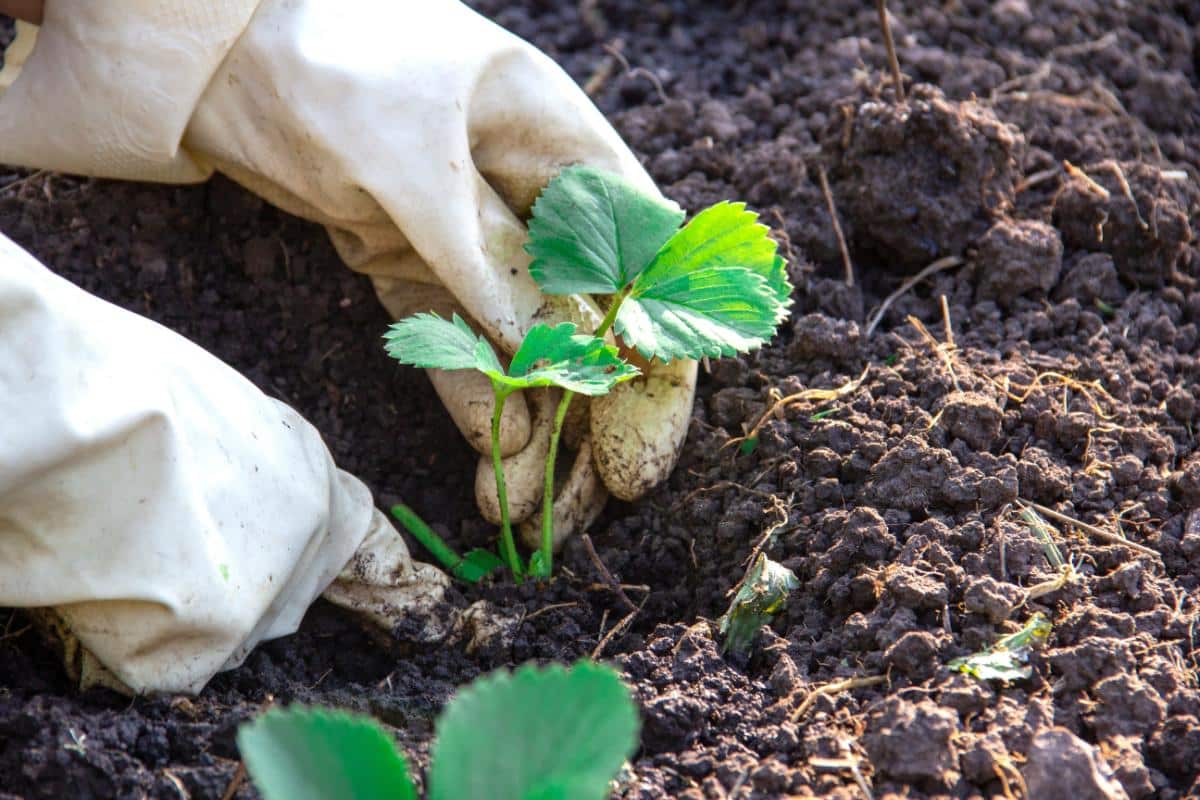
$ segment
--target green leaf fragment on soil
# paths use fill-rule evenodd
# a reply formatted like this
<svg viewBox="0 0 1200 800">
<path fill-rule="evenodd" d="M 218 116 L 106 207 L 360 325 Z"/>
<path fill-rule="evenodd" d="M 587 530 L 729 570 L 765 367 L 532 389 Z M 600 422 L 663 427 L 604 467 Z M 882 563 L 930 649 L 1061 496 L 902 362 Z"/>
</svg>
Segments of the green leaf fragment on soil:
<svg viewBox="0 0 1200 800">
<path fill-rule="evenodd" d="M 475 548 L 465 554 L 463 558 L 452 570 L 453 574 L 459 579 L 469 583 L 477 583 L 484 577 L 496 569 L 505 566 L 505 562 L 491 551 L 481 548 Z"/>
<path fill-rule="evenodd" d="M 718 619 L 718 632 L 725 639 L 722 652 L 742 653 L 747 650 L 761 627 L 770 622 L 771 618 L 785 607 L 789 593 L 799 587 L 798 578 L 791 570 L 768 558 L 760 552 L 739 587 L 727 612 Z"/>
<path fill-rule="evenodd" d="M 526 249 L 532 258 L 530 273 L 545 294 L 615 294 L 634 279 L 678 228 L 685 215 L 675 203 L 643 190 L 615 174 L 584 166 L 565 168 L 545 189 L 534 204 L 528 225 L 529 239 Z"/>
<path fill-rule="evenodd" d="M 246 768 L 265 800 L 374 800 L 379 797 L 394 800 L 413 800 L 416 796 L 404 759 L 396 750 L 391 738 L 374 720 L 340 711 L 294 707 L 287 709 L 272 709 L 239 730 L 236 740 Z"/>
<path fill-rule="evenodd" d="M 429 778 L 431 800 L 461 800 L 465 798 L 516 800 L 561 798 L 575 800 L 599 800 L 607 796 L 609 782 L 637 746 L 638 716 L 629 691 L 613 669 L 582 661 L 569 670 L 557 664 L 544 668 L 524 666 L 512 673 L 500 671 L 483 678 L 458 693 L 438 720 Z"/>
<path fill-rule="evenodd" d="M 757 437 L 752 437 L 743 440 L 739 446 L 739 449 L 742 454 L 747 455 L 752 454 L 757 448 L 759 441 Z"/>
<path fill-rule="evenodd" d="M 1039 613 L 1033 616 L 1020 631 L 1001 638 L 988 648 L 968 656 L 953 659 L 946 665 L 949 669 L 983 680 L 999 680 L 1008 682 L 1030 678 L 1033 669 L 1028 665 L 1028 659 L 1034 645 L 1044 642 L 1051 632 L 1051 624 Z"/>
</svg>

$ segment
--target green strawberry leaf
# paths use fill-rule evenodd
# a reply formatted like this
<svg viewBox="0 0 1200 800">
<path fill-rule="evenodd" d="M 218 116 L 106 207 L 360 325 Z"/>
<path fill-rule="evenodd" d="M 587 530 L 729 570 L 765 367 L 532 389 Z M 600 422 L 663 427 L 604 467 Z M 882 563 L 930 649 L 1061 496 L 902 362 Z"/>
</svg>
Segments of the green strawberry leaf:
<svg viewBox="0 0 1200 800">
<path fill-rule="evenodd" d="M 662 267 L 652 274 L 649 269 L 640 276 L 617 314 L 615 329 L 627 345 L 636 349 L 645 357 L 670 361 L 677 358 L 699 358 L 705 356 L 728 356 L 754 349 L 772 337 L 786 309 L 762 275 L 740 267 L 709 267 L 692 271 Z"/>
<path fill-rule="evenodd" d="M 618 383 L 632 378 L 640 374 L 636 368 L 622 361 L 616 348 L 593 336 L 575 334 L 576 326 L 572 323 L 562 323 L 555 326 L 540 324 L 530 329 L 511 362 L 507 376 L 494 376 L 499 381 L 517 389 L 541 386 L 558 386 L 582 394 L 592 396 L 605 394 Z"/>
<path fill-rule="evenodd" d="M 390 736 L 373 720 L 339 711 L 293 707 L 288 709 L 272 709 L 254 721 L 241 727 L 237 736 L 238 746 L 248 772 L 265 800 L 375 800 L 379 798 L 413 800 L 417 797 L 403 758 L 396 750 Z"/>
<path fill-rule="evenodd" d="M 746 209 L 746 204 L 739 202 L 720 202 L 700 212 L 662 246 L 646 270 L 667 269 L 667 274 L 710 267 L 743 267 L 761 275 L 772 289 L 781 303 L 787 304 L 792 288 L 787 278 L 785 261 L 778 253 L 777 243 L 769 237 L 769 228 L 758 222 L 757 214 Z"/>
<path fill-rule="evenodd" d="M 608 795 L 608 783 L 637 745 L 638 715 L 629 692 L 614 669 L 582 661 L 568 670 L 558 664 L 542 669 L 527 665 L 512 673 L 500 671 L 484 677 L 458 693 L 439 718 L 429 774 L 430 800 L 460 800 L 477 797 L 492 800 L 526 800 L 531 797 L 600 800 Z"/>
<path fill-rule="evenodd" d="M 770 338 L 786 314 L 791 287 L 786 278 L 785 261 L 778 255 L 776 243 L 767 236 L 768 231 L 742 203 L 718 203 L 700 213 L 662 247 L 648 267 L 638 275 L 617 317 L 615 331 L 647 358 L 673 359 L 731 355 L 757 348 Z"/>
<path fill-rule="evenodd" d="M 683 221 L 684 213 L 675 203 L 644 191 L 616 175 L 585 166 L 573 166 L 563 170 L 543 191 L 534 205 L 528 226 L 529 240 L 526 249 L 531 257 L 530 273 L 545 294 L 615 294 L 629 284 L 645 267 Z"/>
</svg>

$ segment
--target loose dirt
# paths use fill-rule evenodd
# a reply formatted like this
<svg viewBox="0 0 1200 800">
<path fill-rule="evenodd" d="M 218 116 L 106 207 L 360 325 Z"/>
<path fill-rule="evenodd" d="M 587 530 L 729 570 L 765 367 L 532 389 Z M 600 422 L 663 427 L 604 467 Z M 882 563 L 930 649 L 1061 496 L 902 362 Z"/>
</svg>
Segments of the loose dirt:
<svg viewBox="0 0 1200 800">
<path fill-rule="evenodd" d="M 1186 3 L 1004 2 L 891 3 L 900 64 L 911 80 L 907 105 L 896 105 L 872 4 L 744 1 L 725 4 L 482 0 L 480 10 L 550 52 L 595 98 L 668 194 L 692 209 L 727 198 L 745 199 L 764 214 L 788 254 L 796 287 L 793 318 L 772 345 L 745 359 L 716 361 L 702 375 L 685 452 L 672 478 L 639 503 L 613 504 L 591 532 L 599 557 L 645 607 L 602 653 L 623 669 L 643 710 L 643 741 L 617 798 L 677 798 L 888 797 L 1179 797 L 1200 795 L 1200 697 L 1195 630 L 1200 610 L 1200 454 L 1196 436 L 1200 299 L 1200 7 Z M 221 178 L 197 187 L 154 187 L 42 175 L 0 191 L 0 229 L 82 287 L 191 337 L 313 420 L 343 467 L 366 479 L 383 506 L 403 498 L 457 545 L 485 544 L 494 532 L 475 515 L 470 484 L 475 458 L 439 408 L 422 373 L 395 367 L 377 344 L 388 321 L 365 280 L 342 268 L 321 230 L 277 212 Z M 419 645 L 420 619 L 380 637 L 330 605 L 316 604 L 297 635 L 261 646 L 241 668 L 218 676 L 200 697 L 136 698 L 72 690 L 20 611 L 0 612 L 0 798 L 221 797 L 237 768 L 236 726 L 270 703 L 320 703 L 364 710 L 390 724 L 412 761 L 423 764 L 435 715 L 457 687 L 484 671 L 528 660 L 587 656 L 625 614 L 577 541 L 565 550 L 560 577 L 546 590 L 502 584 L 461 590 L 456 605 L 485 600 L 510 622 L 484 638 L 465 631 L 438 646 Z M 802 586 L 746 658 L 722 654 L 710 628 L 765 534 L 767 553 L 796 571 Z M 945 664 L 1016 630 L 1038 611 L 1054 624 L 1026 679 L 1005 686 L 950 672 Z M 1106 537 L 1055 522 L 1055 537 L 1075 576 L 1042 593 L 1027 590 L 1059 578 L 1017 508 L 1034 501 L 1098 528 Z M 918 270 L 951 256 L 964 262 L 935 272 L 895 300 L 868 336 L 868 314 Z M 826 170 L 857 279 L 849 288 L 818 175 Z M 804 389 L 842 387 L 865 373 L 860 384 L 835 401 L 775 403 Z M 737 442 L 767 415 L 751 445 Z"/>
</svg>

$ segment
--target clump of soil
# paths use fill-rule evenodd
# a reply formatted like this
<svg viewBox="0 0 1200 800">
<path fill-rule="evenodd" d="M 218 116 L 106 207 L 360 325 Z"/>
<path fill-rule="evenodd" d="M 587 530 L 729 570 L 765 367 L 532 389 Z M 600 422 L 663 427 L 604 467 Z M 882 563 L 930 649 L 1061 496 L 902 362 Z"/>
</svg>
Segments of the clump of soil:
<svg viewBox="0 0 1200 800">
<path fill-rule="evenodd" d="M 1173 276 L 1193 237 L 1187 209 L 1195 206 L 1197 193 L 1185 189 L 1186 173 L 1172 172 L 1175 177 L 1165 177 L 1161 168 L 1141 163 L 1118 163 L 1112 159 L 1083 172 L 1074 174 L 1057 196 L 1054 207 L 1055 220 L 1067 244 L 1074 249 L 1111 254 L 1119 274 L 1137 285 L 1162 286 Z"/>
<path fill-rule="evenodd" d="M 836 201 L 848 224 L 848 237 L 858 249 L 901 268 L 919 268 L 942 256 L 959 255 L 997 219 L 1012 208 L 1024 140 L 1017 128 L 1003 123 L 992 110 L 974 101 L 951 102 L 935 87 L 922 84 L 914 87 L 906 103 L 893 103 L 884 99 L 856 100 L 840 107 L 821 144 L 832 165 L 831 178 Z"/>
<path fill-rule="evenodd" d="M 272 702 L 322 703 L 360 709 L 386 722 L 416 766 L 424 765 L 434 716 L 457 687 L 487 670 L 531 659 L 571 660 L 595 652 L 620 664 L 643 710 L 642 741 L 618 798 L 862 797 L 861 780 L 878 797 L 995 797 L 1027 788 L 1092 796 L 1183 798 L 1200 793 L 1200 682 L 1194 630 L 1200 617 L 1200 452 L 1195 388 L 1200 380 L 1200 253 L 1188 234 L 1200 220 L 1200 107 L 1151 99 L 1197 86 L 1195 9 L 1168 3 L 1031 6 L 1024 2 L 890 5 L 904 70 L 924 83 L 902 107 L 880 89 L 883 60 L 874 9 L 760 0 L 737 4 L 485 2 L 481 9 L 554 55 L 594 97 L 667 193 L 692 209 L 727 198 L 750 199 L 779 236 L 796 283 L 794 320 L 767 349 L 702 370 L 685 450 L 672 477 L 637 504 L 614 503 L 591 533 L 599 557 L 643 607 L 621 634 L 609 635 L 627 613 L 578 542 L 568 544 L 550 587 L 462 587 L 457 606 L 484 599 L 508 622 L 497 635 L 422 645 L 416 629 L 371 635 L 345 613 L 318 602 L 296 635 L 265 645 L 195 698 L 124 698 L 70 687 L 19 611 L 0 611 L 0 797 L 221 797 L 237 768 L 236 725 Z M 75 283 L 191 336 L 312 419 L 342 465 L 366 479 L 383 505 L 403 498 L 457 546 L 485 545 L 495 532 L 477 519 L 469 486 L 476 458 L 440 410 L 422 374 L 391 365 L 375 341 L 388 322 L 365 281 L 341 268 L 321 230 L 278 213 L 221 179 L 200 187 L 133 186 L 44 175 L 0 194 L 0 228 Z M 758 542 L 802 579 L 800 589 L 746 657 L 722 656 L 711 629 Z M 1035 612 L 1051 621 L 1050 637 L 1030 654 L 1031 677 L 1009 683 L 981 681 L 945 667 L 1023 626 Z M 1106 535 L 1054 522 L 1052 536 L 1075 570 L 1066 580 L 1017 509 L 1020 501 L 1040 502 Z M 822 158 L 852 246 L 857 283 L 848 288 L 815 168 Z M 898 296 L 869 336 L 862 319 L 915 270 L 946 254 L 963 258 Z M 832 399 L 775 404 L 804 390 L 842 388 Z M 761 421 L 753 448 L 733 443 Z M 1119 164 L 1135 202 L 1128 199 L 1108 161 Z M 630 72 L 603 46 L 621 48 Z"/>
</svg>

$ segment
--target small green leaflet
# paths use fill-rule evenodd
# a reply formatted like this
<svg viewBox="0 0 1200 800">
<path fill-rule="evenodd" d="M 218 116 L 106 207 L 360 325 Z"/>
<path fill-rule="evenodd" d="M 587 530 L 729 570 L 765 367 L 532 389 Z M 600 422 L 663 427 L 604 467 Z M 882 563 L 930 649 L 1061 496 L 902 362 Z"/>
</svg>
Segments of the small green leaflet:
<svg viewBox="0 0 1200 800">
<path fill-rule="evenodd" d="M 575 324 L 565 322 L 554 327 L 541 323 L 529 330 L 506 372 L 486 338 L 475 334 L 456 313 L 450 322 L 432 313 L 421 313 L 393 324 L 384 338 L 387 352 L 401 362 L 424 368 L 456 369 L 475 369 L 487 375 L 498 389 L 506 394 L 521 389 L 542 386 L 559 386 L 581 394 L 592 395 L 604 394 L 616 384 L 638 375 L 638 369 L 622 361 L 615 348 L 592 336 L 576 334 Z"/>
<path fill-rule="evenodd" d="M 545 294 L 615 294 L 633 280 L 677 229 L 684 219 L 684 213 L 676 204 L 642 190 L 617 175 L 584 166 L 573 166 L 563 170 L 543 191 L 534 205 L 529 223 L 529 242 L 526 249 L 533 259 L 528 269 Z"/>
<path fill-rule="evenodd" d="M 799 587 L 799 581 L 791 570 L 768 558 L 760 552 L 739 586 L 727 612 L 718 619 L 718 633 L 726 639 L 721 652 L 731 651 L 739 653 L 747 650 L 761 627 L 769 622 L 772 617 L 785 607 L 789 593 Z"/>
<path fill-rule="evenodd" d="M 507 383 L 515 389 L 554 385 L 582 394 L 593 396 L 605 394 L 617 383 L 633 378 L 639 374 L 638 368 L 623 362 L 615 348 L 592 336 L 575 334 L 575 324 L 562 323 L 553 327 L 541 323 L 529 331 L 511 362 Z"/>
<path fill-rule="evenodd" d="M 636 710 L 628 690 L 613 669 L 582 661 L 568 670 L 557 664 L 543 669 L 528 665 L 510 673 L 500 670 L 460 691 L 437 721 L 437 737 L 431 751 L 430 800 L 462 800 L 467 797 L 494 800 L 524 800 L 528 798 L 600 800 L 608 795 L 608 783 L 636 747 L 639 723 Z"/>
<path fill-rule="evenodd" d="M 1021 630 L 997 640 L 992 646 L 971 655 L 954 659 L 946 664 L 949 669 L 983 680 L 999 680 L 1008 682 L 1031 677 L 1032 669 L 1027 663 L 1033 645 L 1045 642 L 1051 631 L 1051 624 L 1039 613 L 1035 613 Z"/>
<path fill-rule="evenodd" d="M 406 763 L 389 736 L 372 719 L 338 711 L 294 707 L 289 709 L 271 709 L 256 720 L 240 728 L 237 737 L 238 747 L 248 771 L 265 800 L 378 800 L 415 800 L 417 795 L 408 774 Z"/>
</svg>

